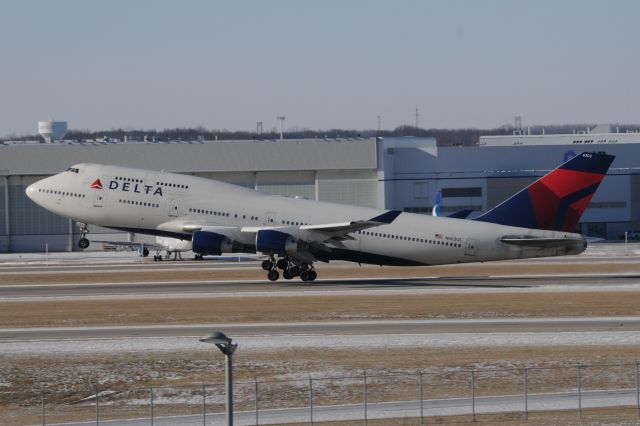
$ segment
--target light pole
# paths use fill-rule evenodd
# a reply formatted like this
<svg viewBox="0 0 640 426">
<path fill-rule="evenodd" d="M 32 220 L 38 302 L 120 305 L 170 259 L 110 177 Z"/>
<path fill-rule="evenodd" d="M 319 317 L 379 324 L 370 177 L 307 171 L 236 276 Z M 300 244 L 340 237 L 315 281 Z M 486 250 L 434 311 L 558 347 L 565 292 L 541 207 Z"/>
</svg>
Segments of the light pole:
<svg viewBox="0 0 640 426">
<path fill-rule="evenodd" d="M 280 122 L 280 140 L 283 140 L 283 125 L 285 118 L 285 116 L 278 116 L 277 118 Z"/>
<path fill-rule="evenodd" d="M 225 356 L 226 365 L 225 372 L 226 412 L 226 422 L 227 426 L 233 426 L 233 393 L 232 370 L 232 356 L 238 344 L 232 344 L 232 339 L 227 337 L 223 332 L 212 332 L 199 339 L 200 342 L 215 344 Z"/>
</svg>

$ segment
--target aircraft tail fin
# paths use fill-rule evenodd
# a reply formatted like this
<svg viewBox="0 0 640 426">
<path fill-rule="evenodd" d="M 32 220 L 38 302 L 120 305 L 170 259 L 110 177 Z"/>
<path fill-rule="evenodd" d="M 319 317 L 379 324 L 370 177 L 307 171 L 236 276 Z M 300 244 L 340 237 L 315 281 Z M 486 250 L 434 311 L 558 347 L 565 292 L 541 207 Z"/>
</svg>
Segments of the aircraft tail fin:
<svg viewBox="0 0 640 426">
<path fill-rule="evenodd" d="M 441 206 L 442 202 L 442 190 L 438 190 L 435 196 L 434 205 L 432 209 L 432 216 L 436 217 L 441 216 L 442 208 Z M 450 218 L 464 219 L 468 217 L 474 210 L 468 209 L 462 209 L 446 216 Z"/>
<path fill-rule="evenodd" d="M 570 232 L 574 231 L 579 220 L 615 157 L 602 152 L 598 153 L 585 153 L 579 154 L 550 172 L 513 196 L 474 220 L 519 227 Z"/>
<path fill-rule="evenodd" d="M 432 216 L 436 217 L 441 215 L 442 192 L 439 190 L 436 194 L 432 211 Z"/>
</svg>

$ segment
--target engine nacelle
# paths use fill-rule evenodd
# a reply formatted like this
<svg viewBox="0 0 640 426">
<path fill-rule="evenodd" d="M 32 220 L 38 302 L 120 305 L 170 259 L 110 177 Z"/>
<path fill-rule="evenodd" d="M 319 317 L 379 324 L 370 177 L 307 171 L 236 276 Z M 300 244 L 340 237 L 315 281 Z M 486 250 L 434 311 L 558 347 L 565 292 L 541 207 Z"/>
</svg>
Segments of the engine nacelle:
<svg viewBox="0 0 640 426">
<path fill-rule="evenodd" d="M 192 251 L 199 254 L 206 255 L 220 255 L 223 253 L 231 253 L 233 250 L 233 243 L 227 236 L 213 232 L 207 231 L 195 231 L 192 236 Z"/>
<path fill-rule="evenodd" d="M 256 251 L 267 254 L 271 254 L 283 256 L 288 255 L 293 256 L 307 251 L 309 247 L 306 242 L 298 239 L 287 233 L 275 230 L 268 229 L 266 230 L 259 230 L 256 235 Z"/>
</svg>

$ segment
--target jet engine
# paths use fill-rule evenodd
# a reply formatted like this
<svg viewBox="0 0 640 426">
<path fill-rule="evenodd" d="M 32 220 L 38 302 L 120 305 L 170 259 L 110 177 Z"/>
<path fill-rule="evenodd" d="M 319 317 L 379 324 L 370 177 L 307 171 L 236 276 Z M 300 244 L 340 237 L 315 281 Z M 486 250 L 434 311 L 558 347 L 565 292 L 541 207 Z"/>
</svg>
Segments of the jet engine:
<svg viewBox="0 0 640 426">
<path fill-rule="evenodd" d="M 227 236 L 213 232 L 207 231 L 195 231 L 192 236 L 192 251 L 202 255 L 220 255 L 223 253 L 231 253 L 233 250 L 233 243 Z"/>
<path fill-rule="evenodd" d="M 267 254 L 271 254 L 283 256 L 295 256 L 308 251 L 309 247 L 308 243 L 293 236 L 287 233 L 275 230 L 268 229 L 266 230 L 259 230 L 256 235 L 256 251 Z"/>
</svg>

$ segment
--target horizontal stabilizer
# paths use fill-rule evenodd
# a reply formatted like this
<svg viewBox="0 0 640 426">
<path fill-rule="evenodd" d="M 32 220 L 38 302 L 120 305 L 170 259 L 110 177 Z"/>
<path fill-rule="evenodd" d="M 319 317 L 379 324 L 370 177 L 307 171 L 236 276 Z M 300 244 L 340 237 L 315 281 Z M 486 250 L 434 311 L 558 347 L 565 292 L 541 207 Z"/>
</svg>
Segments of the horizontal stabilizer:
<svg viewBox="0 0 640 426">
<path fill-rule="evenodd" d="M 451 214 L 446 217 L 452 218 L 459 219 L 465 219 L 474 211 L 471 209 L 460 209 L 462 210 L 458 210 Z"/>
<path fill-rule="evenodd" d="M 577 239 L 573 238 L 540 238 L 524 236 L 505 236 L 500 239 L 501 242 L 512 245 L 527 247 L 547 248 L 563 246 L 569 243 L 574 243 L 578 241 Z"/>
</svg>

